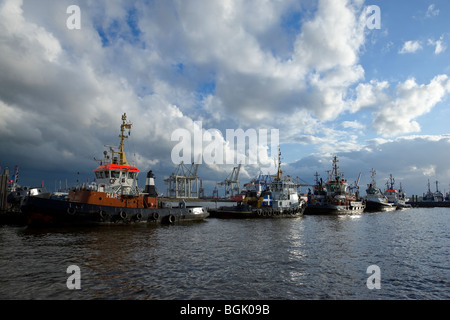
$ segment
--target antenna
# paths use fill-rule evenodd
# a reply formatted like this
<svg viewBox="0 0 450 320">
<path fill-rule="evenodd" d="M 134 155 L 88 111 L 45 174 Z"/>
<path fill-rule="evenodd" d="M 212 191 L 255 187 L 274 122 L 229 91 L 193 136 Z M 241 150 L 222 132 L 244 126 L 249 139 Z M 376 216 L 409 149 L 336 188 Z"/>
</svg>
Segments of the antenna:
<svg viewBox="0 0 450 320">
<path fill-rule="evenodd" d="M 280 147 L 278 147 L 278 165 L 277 176 L 277 180 L 281 180 L 282 175 L 281 164 L 281 154 Z"/>
</svg>

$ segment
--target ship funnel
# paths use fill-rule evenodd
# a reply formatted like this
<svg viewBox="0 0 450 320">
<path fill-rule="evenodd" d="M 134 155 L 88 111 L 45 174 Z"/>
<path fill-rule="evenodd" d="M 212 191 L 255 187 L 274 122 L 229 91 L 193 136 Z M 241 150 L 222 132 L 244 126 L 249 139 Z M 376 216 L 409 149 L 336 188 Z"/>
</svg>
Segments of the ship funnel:
<svg viewBox="0 0 450 320">
<path fill-rule="evenodd" d="M 146 182 L 144 192 L 148 194 L 148 196 L 153 197 L 157 197 L 156 187 L 155 186 L 154 179 L 154 175 L 151 169 L 147 174 Z"/>
</svg>

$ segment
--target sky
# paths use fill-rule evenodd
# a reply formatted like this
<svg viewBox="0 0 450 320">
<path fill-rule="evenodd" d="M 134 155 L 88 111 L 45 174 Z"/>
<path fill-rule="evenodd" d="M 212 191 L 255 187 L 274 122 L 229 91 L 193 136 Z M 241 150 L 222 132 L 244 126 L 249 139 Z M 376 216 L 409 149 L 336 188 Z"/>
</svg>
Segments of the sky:
<svg viewBox="0 0 450 320">
<path fill-rule="evenodd" d="M 391 173 L 408 195 L 425 193 L 429 179 L 435 192 L 435 181 L 439 181 L 439 191 L 450 191 L 450 136 L 448 121 L 450 117 L 450 2 L 446 0 L 347 1 L 343 0 L 244 0 L 158 0 L 152 1 L 0 0 L 0 166 L 12 169 L 19 165 L 19 185 L 40 185 L 42 181 L 50 191 L 61 184 L 93 180 L 93 172 L 102 156 L 105 145 L 118 145 L 121 116 L 124 112 L 133 125 L 125 146 L 127 157 L 142 171 L 139 183 L 142 188 L 149 169 L 155 173 L 158 192 L 166 193 L 164 180 L 178 167 L 171 154 L 176 146 L 188 149 L 187 140 L 173 139 L 173 133 L 180 129 L 193 134 L 198 130 L 218 133 L 214 139 L 227 150 L 234 150 L 226 136 L 227 130 L 255 130 L 261 136 L 264 130 L 277 130 L 284 174 L 312 185 L 316 171 L 325 179 L 334 155 L 338 156 L 340 169 L 351 183 L 361 174 L 359 185 L 363 194 L 373 168 L 376 172 L 376 181 L 382 189 Z M 258 141 L 258 164 L 244 163 L 239 177 L 242 185 L 262 172 L 275 173 L 274 159 L 277 149 Z M 208 196 L 218 181 L 225 180 L 237 163 L 210 163 L 192 152 L 192 161 L 204 160 L 197 169 Z M 209 142 L 203 137 L 200 154 L 205 156 Z"/>
</svg>

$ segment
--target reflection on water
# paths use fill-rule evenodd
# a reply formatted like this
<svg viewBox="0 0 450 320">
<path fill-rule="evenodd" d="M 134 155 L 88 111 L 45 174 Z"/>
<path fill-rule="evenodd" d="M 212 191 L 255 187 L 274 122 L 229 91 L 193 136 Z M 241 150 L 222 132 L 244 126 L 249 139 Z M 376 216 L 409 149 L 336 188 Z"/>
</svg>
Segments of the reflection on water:
<svg viewBox="0 0 450 320">
<path fill-rule="evenodd" d="M 407 211 L 336 217 L 330 216 L 306 216 L 293 219 L 253 220 L 223 220 L 210 218 L 202 222 L 171 226 L 111 226 L 78 229 L 36 230 L 6 226 L 0 227 L 0 298 L 9 299 L 258 299 L 450 299 L 449 285 L 450 273 L 448 261 L 450 250 L 450 236 L 448 232 L 450 212 L 447 208 L 413 209 Z M 374 264 L 379 265 L 381 272 L 381 290 L 369 290 L 366 285 L 367 267 Z M 81 290 L 69 290 L 66 285 L 68 265 L 79 265 L 81 272 Z"/>
</svg>

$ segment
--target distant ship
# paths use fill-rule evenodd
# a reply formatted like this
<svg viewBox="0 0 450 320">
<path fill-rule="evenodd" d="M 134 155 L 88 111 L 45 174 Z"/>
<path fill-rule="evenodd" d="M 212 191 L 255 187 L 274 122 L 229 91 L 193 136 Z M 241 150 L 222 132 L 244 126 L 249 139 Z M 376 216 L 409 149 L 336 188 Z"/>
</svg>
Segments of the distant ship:
<svg viewBox="0 0 450 320">
<path fill-rule="evenodd" d="M 159 201 L 154 182 L 154 175 L 151 170 L 147 173 L 147 177 L 144 192 L 140 193 L 137 182 L 137 178 L 140 171 L 134 166 L 130 165 L 127 161 L 124 150 L 124 140 L 129 137 L 124 133 L 126 129 L 130 130 L 132 124 L 126 121 L 126 114 L 123 114 L 120 130 L 120 143 L 119 147 L 108 146 L 110 151 L 104 151 L 104 159 L 94 171 L 96 179 L 94 184 L 70 191 L 66 200 L 52 198 L 48 199 L 40 197 L 27 197 L 22 207 L 22 212 L 27 213 L 29 225 L 70 225 L 111 224 L 125 224 L 142 222 L 151 223 L 174 223 L 184 221 L 201 221 L 209 215 L 206 208 L 199 206 L 187 207 L 184 201 L 179 202 L 179 208 L 163 207 L 163 203 Z"/>
<path fill-rule="evenodd" d="M 395 187 L 395 180 L 392 175 L 391 173 L 389 179 L 386 183 L 386 189 L 384 193 L 388 199 L 389 203 L 391 203 L 397 207 L 397 210 L 405 209 L 407 208 L 411 208 L 411 205 L 406 203 L 406 202 L 410 201 L 409 200 L 403 190 L 401 185 L 400 183 L 400 188 L 398 191 Z"/>
<path fill-rule="evenodd" d="M 44 186 L 38 187 L 19 186 L 15 186 L 15 187 L 8 195 L 7 201 L 11 206 L 10 210 L 15 212 L 19 212 L 25 200 L 30 196 L 35 197 L 46 198 L 50 198 L 51 194 L 52 193 L 48 192 Z"/>
<path fill-rule="evenodd" d="M 431 192 L 430 187 L 430 182 L 428 179 L 428 188 L 427 193 L 423 195 L 422 201 L 427 202 L 439 202 L 444 201 L 444 197 L 443 193 L 439 191 L 438 185 L 438 181 L 434 182 L 436 183 L 436 192 Z"/>
<path fill-rule="evenodd" d="M 391 211 L 396 210 L 396 205 L 392 203 L 389 203 L 388 199 L 381 191 L 376 185 L 375 176 L 376 172 L 372 168 L 371 173 L 372 182 L 369 184 L 366 190 L 365 202 L 366 200 L 366 211 L 370 212 L 385 211 Z"/>
<path fill-rule="evenodd" d="M 17 164 L 15 167 L 13 180 L 12 178 L 8 183 L 6 203 L 7 202 L 6 210 L 10 213 L 20 213 L 23 203 L 27 196 L 33 196 L 38 197 L 49 198 L 51 194 L 46 189 L 42 183 L 40 187 L 21 186 L 18 184 L 19 176 L 19 168 Z M 5 169 L 5 174 L 9 175 L 9 169 Z"/>
<path fill-rule="evenodd" d="M 299 197 L 297 189 L 298 185 L 292 181 L 290 177 L 282 175 L 281 166 L 281 152 L 279 151 L 277 175 L 272 180 L 271 176 L 260 177 L 245 185 L 245 198 L 235 206 L 223 206 L 216 209 L 209 209 L 211 217 L 227 219 L 232 218 L 278 218 L 297 217 L 302 215 L 305 211 L 306 203 Z"/>
<path fill-rule="evenodd" d="M 333 169 L 324 185 L 322 179 L 318 180 L 316 174 L 316 184 L 314 187 L 314 191 L 308 193 L 308 200 L 305 214 L 316 215 L 335 215 L 360 214 L 364 212 L 365 208 L 365 203 L 360 199 L 358 194 L 351 192 L 347 181 L 342 174 L 338 172 L 338 160 L 336 155 L 333 159 Z"/>
</svg>

